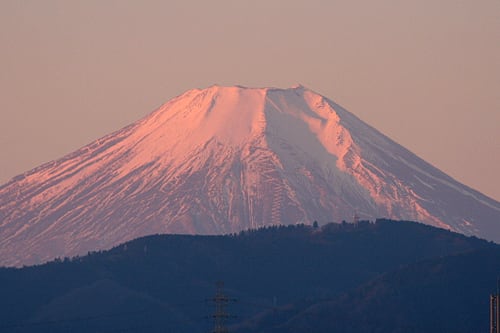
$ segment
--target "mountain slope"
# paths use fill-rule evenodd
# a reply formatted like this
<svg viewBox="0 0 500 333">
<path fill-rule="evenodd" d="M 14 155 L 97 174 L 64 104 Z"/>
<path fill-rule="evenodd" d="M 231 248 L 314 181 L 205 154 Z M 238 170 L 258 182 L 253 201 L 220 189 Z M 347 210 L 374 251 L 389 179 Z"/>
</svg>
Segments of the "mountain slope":
<svg viewBox="0 0 500 333">
<path fill-rule="evenodd" d="M 145 118 L 123 129 L 96 141 L 61 159 L 48 163 L 15 178 L 0 188 L 0 265 L 13 265 L 38 263 L 57 256 L 68 256 L 85 253 L 90 250 L 103 249 L 140 236 L 157 233 L 187 233 L 208 234 L 227 233 L 265 225 L 309 222 L 314 220 L 327 221 L 350 220 L 356 212 L 364 218 L 388 217 L 413 220 L 500 242 L 500 203 L 462 185 L 395 143 L 333 102 L 301 86 L 289 89 L 226 87 L 213 86 L 203 90 L 191 90 L 170 101 Z"/>
<path fill-rule="evenodd" d="M 489 316 L 489 295 L 495 291 L 496 279 L 500 271 L 500 248 L 469 252 L 464 254 L 438 258 L 405 266 L 376 278 L 351 291 L 328 300 L 306 302 L 298 302 L 287 307 L 287 314 L 280 318 L 271 312 L 233 327 L 231 331 L 240 333 L 269 332 L 277 333 L 308 332 L 343 332 L 347 333 L 364 332 L 384 333 L 411 332 L 488 332 Z"/>
<path fill-rule="evenodd" d="M 0 268 L 0 310 L 5 318 L 0 324 L 0 332 L 110 332 L 119 331 L 158 332 L 208 332 L 212 322 L 202 319 L 215 310 L 204 301 L 215 293 L 215 281 L 224 280 L 226 294 L 238 300 L 228 306 L 228 312 L 238 317 L 230 322 L 236 324 L 279 305 L 271 312 L 272 318 L 288 316 L 280 307 L 307 299 L 313 302 L 334 298 L 388 272 L 428 259 L 482 250 L 495 250 L 498 254 L 500 245 L 412 222 L 378 220 L 375 224 L 362 223 L 356 227 L 351 224 L 329 224 L 319 228 L 301 225 L 273 227 L 234 235 L 218 236 L 162 235 L 144 237 L 121 245 L 111 250 L 82 257 L 18 269 Z M 482 279 L 481 270 L 475 270 L 477 266 L 461 265 L 463 271 L 472 268 L 470 276 Z M 418 274 L 432 278 L 432 270 L 421 270 Z M 471 314 L 475 319 L 482 309 L 471 308 Z M 470 286 L 470 292 L 489 286 Z M 492 280 L 493 285 L 497 274 L 483 276 Z M 494 274 L 500 268 L 490 265 L 490 269 Z M 462 308 L 468 308 L 468 304 L 462 304 Z M 407 304 L 416 304 L 411 299 Z M 447 280 L 437 278 L 440 283 Z"/>
</svg>

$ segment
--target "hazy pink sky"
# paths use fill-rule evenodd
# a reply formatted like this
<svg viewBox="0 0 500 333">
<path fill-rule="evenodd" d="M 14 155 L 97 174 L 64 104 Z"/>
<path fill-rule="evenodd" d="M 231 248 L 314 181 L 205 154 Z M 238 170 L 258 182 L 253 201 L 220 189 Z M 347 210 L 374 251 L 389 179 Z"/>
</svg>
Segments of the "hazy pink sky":
<svg viewBox="0 0 500 333">
<path fill-rule="evenodd" d="M 141 118 L 164 102 L 187 89 L 208 87 L 213 84 L 288 87 L 300 83 L 332 99 L 385 134 L 458 180 L 496 199 L 500 197 L 500 0 L 349 1 L 321 0 L 253 1 L 130 1 L 125 0 L 39 1 L 1 0 L 0 5 L 0 183 L 39 164 L 60 157 L 99 137 Z"/>
</svg>

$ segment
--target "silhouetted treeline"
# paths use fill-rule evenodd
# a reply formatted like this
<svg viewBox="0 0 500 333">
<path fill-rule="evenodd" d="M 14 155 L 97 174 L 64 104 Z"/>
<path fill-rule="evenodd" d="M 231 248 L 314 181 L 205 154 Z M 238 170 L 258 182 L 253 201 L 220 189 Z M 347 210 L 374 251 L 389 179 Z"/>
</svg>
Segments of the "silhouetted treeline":
<svg viewBox="0 0 500 333">
<path fill-rule="evenodd" d="M 271 331 L 298 317 L 306 331 L 335 328 L 347 332 L 350 320 L 365 323 L 361 328 L 369 332 L 386 328 L 385 332 L 399 332 L 390 328 L 392 324 L 357 317 L 315 312 L 315 308 L 327 303 L 329 307 L 350 309 L 349 313 L 365 315 L 365 308 L 374 307 L 369 314 L 383 319 L 383 315 L 414 319 L 425 323 L 425 316 L 406 317 L 405 307 L 397 305 L 404 299 L 411 313 L 440 303 L 433 298 L 453 274 L 435 274 L 437 267 L 427 263 L 432 259 L 441 258 L 444 271 L 456 261 L 467 270 L 467 256 L 449 256 L 465 253 L 476 256 L 471 269 L 478 273 L 468 274 L 469 290 L 476 303 L 485 295 L 473 295 L 478 289 L 473 284 L 489 263 L 491 253 L 498 254 L 499 246 L 493 243 L 416 223 L 402 221 L 378 220 L 374 224 L 364 220 L 355 225 L 347 223 L 329 224 L 319 227 L 308 225 L 278 226 L 221 236 L 158 235 L 141 238 L 102 252 L 94 252 L 82 257 L 59 259 L 43 265 L 18 269 L 0 268 L 0 309 L 2 313 L 0 332 L 110 332 L 114 331 L 159 332 L 206 332 L 211 325 L 207 317 L 213 310 L 205 300 L 213 295 L 215 281 L 224 280 L 228 295 L 239 300 L 228 309 L 238 317 L 232 321 L 234 328 L 242 332 Z M 459 306 L 452 311 L 467 312 L 467 319 L 474 323 L 479 321 L 484 309 L 455 299 Z M 440 279 L 419 286 L 413 275 Z M 425 293 L 401 287 L 396 283 L 426 289 Z M 396 290 L 400 298 L 392 300 L 385 291 Z M 425 300 L 414 298 L 419 295 L 427 295 Z M 366 292 L 377 297 L 367 299 Z M 336 326 L 328 325 L 335 318 Z M 324 314 L 319 320 L 314 314 Z M 381 281 L 388 281 L 381 288 Z"/>
</svg>

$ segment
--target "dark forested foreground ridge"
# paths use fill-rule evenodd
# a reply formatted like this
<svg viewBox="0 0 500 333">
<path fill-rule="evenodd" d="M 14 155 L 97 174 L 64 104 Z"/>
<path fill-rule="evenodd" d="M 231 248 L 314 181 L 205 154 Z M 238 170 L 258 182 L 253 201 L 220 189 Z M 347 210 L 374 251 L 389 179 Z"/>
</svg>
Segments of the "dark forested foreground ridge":
<svg viewBox="0 0 500 333">
<path fill-rule="evenodd" d="M 377 223 L 329 224 L 318 228 L 304 225 L 270 228 L 224 236 L 159 235 L 140 238 L 107 251 L 20 269 L 8 268 L 0 269 L 1 332 L 206 332 L 211 330 L 210 315 L 215 311 L 208 300 L 215 292 L 215 281 L 225 281 L 225 293 L 238 301 L 228 305 L 227 312 L 237 316 L 228 322 L 231 332 L 484 332 L 488 329 L 488 297 L 495 287 L 500 270 L 500 248 L 497 244 L 412 222 L 377 220 Z"/>
</svg>

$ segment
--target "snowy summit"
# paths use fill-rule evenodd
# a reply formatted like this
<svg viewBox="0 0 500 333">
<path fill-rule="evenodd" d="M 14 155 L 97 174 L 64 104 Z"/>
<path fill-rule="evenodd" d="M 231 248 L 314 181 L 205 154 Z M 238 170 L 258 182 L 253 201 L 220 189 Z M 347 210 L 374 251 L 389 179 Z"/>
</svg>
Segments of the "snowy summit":
<svg viewBox="0 0 500 333">
<path fill-rule="evenodd" d="M 0 188 L 0 265 L 15 265 L 39 263 L 52 258 L 82 254 L 88 251 L 107 248 L 137 237 L 157 233 L 179 233 L 210 234 L 227 233 L 268 225 L 352 220 L 355 213 L 365 220 L 379 217 L 412 220 L 500 242 L 500 203 L 461 184 L 408 151 L 330 100 L 302 86 L 288 89 L 231 87 L 214 86 L 201 90 L 191 90 L 173 99 L 146 117 L 127 127 L 98 140 L 58 160 L 48 163 L 15 178 Z"/>
</svg>

